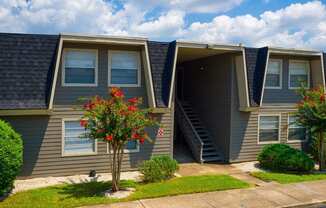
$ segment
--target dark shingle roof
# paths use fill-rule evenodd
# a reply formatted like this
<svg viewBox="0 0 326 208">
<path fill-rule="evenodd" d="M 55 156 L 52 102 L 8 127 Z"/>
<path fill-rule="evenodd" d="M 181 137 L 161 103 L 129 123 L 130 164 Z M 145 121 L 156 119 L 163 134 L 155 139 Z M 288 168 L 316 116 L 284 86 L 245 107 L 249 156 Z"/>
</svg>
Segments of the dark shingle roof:
<svg viewBox="0 0 326 208">
<path fill-rule="evenodd" d="M 148 41 L 148 48 L 152 75 L 154 91 L 156 102 L 157 107 L 168 107 L 169 99 L 169 94 L 171 86 L 171 82 L 173 69 L 173 64 L 175 52 L 176 42 L 169 42 L 171 43 L 164 42 L 160 42 Z"/>
<path fill-rule="evenodd" d="M 263 81 L 264 77 L 265 69 L 267 58 L 268 49 L 269 48 L 266 47 L 262 48 L 245 48 L 245 54 L 247 73 L 248 82 L 249 96 L 250 105 L 254 107 L 259 106 L 262 94 Z"/>
<path fill-rule="evenodd" d="M 24 34 L 16 34 L 0 33 L 0 109 L 42 109 L 47 108 L 50 85 L 52 81 L 53 65 L 55 59 L 57 44 L 59 39 L 59 35 L 46 35 Z"/>
</svg>

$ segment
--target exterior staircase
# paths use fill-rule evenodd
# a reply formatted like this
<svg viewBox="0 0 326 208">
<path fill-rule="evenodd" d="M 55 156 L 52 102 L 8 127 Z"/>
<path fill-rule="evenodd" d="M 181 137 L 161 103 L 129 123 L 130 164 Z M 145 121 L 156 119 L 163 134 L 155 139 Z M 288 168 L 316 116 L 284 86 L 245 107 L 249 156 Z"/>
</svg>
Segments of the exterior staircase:
<svg viewBox="0 0 326 208">
<path fill-rule="evenodd" d="M 199 151 L 195 151 L 195 154 L 199 152 L 200 156 L 193 155 L 202 163 L 205 162 L 214 162 L 223 161 L 223 159 L 219 152 L 212 142 L 212 138 L 200 119 L 197 112 L 193 108 L 189 102 L 182 102 L 178 101 L 177 104 L 178 105 L 177 112 L 177 117 L 187 117 L 183 119 L 178 119 L 178 122 L 188 122 L 187 126 L 179 123 L 180 128 L 186 139 L 188 146 L 194 145 L 196 140 L 201 145 L 197 145 L 202 149 Z M 189 131 L 192 131 L 192 134 L 189 134 Z M 190 143 L 189 140 L 193 140 Z M 194 155 L 194 151 L 193 152 Z"/>
</svg>

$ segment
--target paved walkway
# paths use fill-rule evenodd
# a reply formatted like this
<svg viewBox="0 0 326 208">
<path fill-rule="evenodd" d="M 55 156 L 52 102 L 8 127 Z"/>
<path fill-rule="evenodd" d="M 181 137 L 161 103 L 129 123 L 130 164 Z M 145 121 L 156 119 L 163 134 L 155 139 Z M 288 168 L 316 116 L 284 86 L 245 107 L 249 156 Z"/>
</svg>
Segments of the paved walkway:
<svg viewBox="0 0 326 208">
<path fill-rule="evenodd" d="M 230 175 L 236 178 L 247 182 L 251 184 L 252 185 L 259 186 L 263 186 L 269 183 L 267 183 L 254 177 L 249 174 L 250 171 L 259 171 L 259 169 L 255 169 L 253 168 L 254 162 L 249 162 L 251 163 L 245 163 L 233 165 L 225 164 L 203 164 L 193 163 L 181 164 L 178 173 L 179 175 L 184 176 L 204 175 L 211 174 L 225 174 Z M 245 166 L 249 166 L 250 167 L 245 167 Z"/>
<path fill-rule="evenodd" d="M 296 206 L 304 204 L 320 203 L 321 202 L 326 201 L 326 180 L 319 181 L 282 185 L 273 183 L 255 188 L 233 190 L 195 194 L 183 195 L 168 197 L 141 200 L 130 202 L 113 204 L 111 205 L 101 205 L 91 207 L 93 208 L 268 208 L 283 207 Z"/>
</svg>

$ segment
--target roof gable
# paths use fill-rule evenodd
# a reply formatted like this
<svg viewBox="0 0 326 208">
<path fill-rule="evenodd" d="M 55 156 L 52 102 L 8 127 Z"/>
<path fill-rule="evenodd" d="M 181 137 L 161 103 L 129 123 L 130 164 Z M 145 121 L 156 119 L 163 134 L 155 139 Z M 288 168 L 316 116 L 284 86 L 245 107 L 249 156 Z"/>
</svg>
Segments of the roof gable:
<svg viewBox="0 0 326 208">
<path fill-rule="evenodd" d="M 248 82 L 249 98 L 250 104 L 253 108 L 254 107 L 260 106 L 260 101 L 261 101 L 264 78 L 264 77 L 266 65 L 268 53 L 268 49 L 267 47 L 259 48 L 247 48 L 246 46 L 245 51 L 246 66 L 247 72 Z"/>
<path fill-rule="evenodd" d="M 47 108 L 49 92 L 52 80 L 53 66 L 56 55 L 56 50 L 59 38 L 59 35 L 46 35 L 24 34 L 14 34 L 0 33 L 0 109 L 43 109 Z"/>
<path fill-rule="evenodd" d="M 176 42 L 169 42 L 171 43 L 163 42 L 148 41 L 148 49 L 151 68 L 155 98 L 157 107 L 168 107 L 169 101 L 169 97 L 171 86 L 171 82 L 173 70 L 174 56 L 175 54 Z"/>
</svg>

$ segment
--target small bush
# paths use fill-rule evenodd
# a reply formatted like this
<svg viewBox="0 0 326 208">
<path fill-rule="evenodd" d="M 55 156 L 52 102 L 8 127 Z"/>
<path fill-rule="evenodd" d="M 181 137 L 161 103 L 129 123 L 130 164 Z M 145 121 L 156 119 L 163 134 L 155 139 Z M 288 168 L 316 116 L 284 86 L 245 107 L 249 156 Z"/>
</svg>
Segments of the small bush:
<svg viewBox="0 0 326 208">
<path fill-rule="evenodd" d="M 23 158 L 22 152 L 23 146 L 22 141 L 20 135 L 13 130 L 10 125 L 0 119 L 0 196 L 1 196 L 8 192 L 12 187 L 14 181 L 20 170 L 22 164 Z"/>
<path fill-rule="evenodd" d="M 308 172 L 313 170 L 314 166 L 314 161 L 306 154 L 302 151 L 296 149 L 284 144 L 275 144 L 271 145 L 266 145 L 258 156 L 258 160 L 261 166 L 262 167 L 270 170 L 277 171 L 285 172 L 289 171 L 298 172 Z"/>
<path fill-rule="evenodd" d="M 157 182 L 165 180 L 172 178 L 174 174 L 178 169 L 179 167 L 177 161 L 173 159 L 168 156 L 155 156 L 150 159 L 151 160 L 144 161 L 142 165 L 140 167 L 140 171 L 143 175 L 145 183 L 146 182 Z"/>
</svg>

